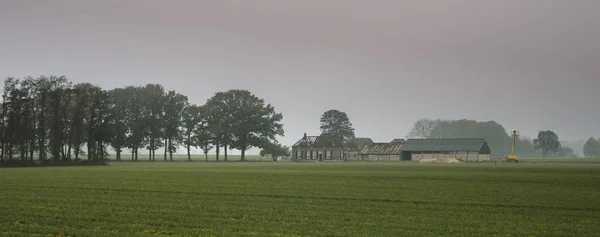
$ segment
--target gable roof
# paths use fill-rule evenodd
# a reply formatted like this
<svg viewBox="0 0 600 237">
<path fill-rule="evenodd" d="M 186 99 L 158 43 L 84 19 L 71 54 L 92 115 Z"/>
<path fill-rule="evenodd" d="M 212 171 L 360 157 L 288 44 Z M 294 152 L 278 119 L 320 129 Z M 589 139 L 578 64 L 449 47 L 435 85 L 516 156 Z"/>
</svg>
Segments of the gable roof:
<svg viewBox="0 0 600 237">
<path fill-rule="evenodd" d="M 440 152 L 447 151 L 478 152 L 484 154 L 490 154 L 490 149 L 485 139 L 483 138 L 461 138 L 457 139 L 408 139 L 404 145 L 403 150 L 416 152 L 420 151 L 431 152 L 436 151 Z"/>
<path fill-rule="evenodd" d="M 327 134 L 322 134 L 318 136 L 306 136 L 306 133 L 299 141 L 295 143 L 292 147 L 339 147 L 344 146 L 343 142 L 330 136 Z"/>
<path fill-rule="evenodd" d="M 312 147 L 315 141 L 318 136 L 306 136 L 306 134 L 304 134 L 304 136 L 292 146 L 295 147 Z"/>
<path fill-rule="evenodd" d="M 374 143 L 365 146 L 362 148 L 359 154 L 363 155 L 400 155 L 402 151 L 403 143 Z"/>
</svg>

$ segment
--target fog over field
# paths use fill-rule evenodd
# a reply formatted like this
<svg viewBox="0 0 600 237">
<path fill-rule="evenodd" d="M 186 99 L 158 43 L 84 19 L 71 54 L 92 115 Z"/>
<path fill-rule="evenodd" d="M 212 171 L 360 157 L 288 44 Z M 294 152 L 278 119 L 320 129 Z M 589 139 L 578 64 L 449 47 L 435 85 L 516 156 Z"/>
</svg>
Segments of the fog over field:
<svg viewBox="0 0 600 237">
<path fill-rule="evenodd" d="M 97 1 L 63 0 L 48 1 L 0 0 L 0 71 L 3 77 L 14 76 L 65 75 L 74 82 L 89 82 L 107 89 L 160 82 L 165 88 L 188 96 L 191 103 L 202 104 L 216 92 L 232 89 L 247 89 L 274 106 L 283 116 L 285 135 L 279 142 L 290 146 L 305 134 L 318 135 L 320 114 L 330 109 L 338 109 L 347 113 L 355 127 L 357 136 L 385 142 L 406 136 L 414 122 L 420 118 L 495 120 L 509 131 L 515 129 L 532 139 L 541 130 L 553 130 L 565 141 L 578 141 L 600 136 L 600 92 L 600 46 L 599 1 L 512 0 L 496 1 L 464 0 L 447 1 L 387 0 L 362 1 L 348 0 L 313 0 L 297 1 L 263 0 L 194 1 L 184 0 L 162 1 L 157 0 Z"/>
</svg>

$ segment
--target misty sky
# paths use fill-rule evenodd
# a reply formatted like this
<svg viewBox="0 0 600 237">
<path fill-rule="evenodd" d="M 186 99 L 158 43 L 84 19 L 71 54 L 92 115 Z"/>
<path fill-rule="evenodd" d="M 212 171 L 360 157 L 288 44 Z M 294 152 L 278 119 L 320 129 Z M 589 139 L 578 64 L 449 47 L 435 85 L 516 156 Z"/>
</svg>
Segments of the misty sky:
<svg viewBox="0 0 600 237">
<path fill-rule="evenodd" d="M 65 75 L 74 82 L 90 82 L 107 88 L 158 83 L 188 96 L 193 103 L 202 104 L 216 92 L 231 89 L 247 89 L 271 103 L 283 114 L 286 136 L 281 142 L 290 146 L 305 133 L 318 136 L 319 118 L 324 111 L 334 108 L 347 112 L 356 128 L 356 135 L 384 142 L 405 136 L 416 119 L 424 118 L 495 120 L 509 130 L 516 129 L 533 138 L 539 130 L 554 129 L 563 140 L 578 140 L 600 135 L 600 2 L 595 0 L 451 0 L 388 0 L 355 1 L 351 0 L 310 0 L 296 1 L 274 0 L 52 0 L 0 0 L 0 74 L 1 78 L 47 75 Z"/>
</svg>

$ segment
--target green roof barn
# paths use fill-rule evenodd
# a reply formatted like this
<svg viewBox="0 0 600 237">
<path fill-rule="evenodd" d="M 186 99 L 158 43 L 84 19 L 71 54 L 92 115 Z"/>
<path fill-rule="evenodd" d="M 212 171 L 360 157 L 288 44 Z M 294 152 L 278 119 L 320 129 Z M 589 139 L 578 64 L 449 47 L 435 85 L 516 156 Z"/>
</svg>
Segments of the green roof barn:
<svg viewBox="0 0 600 237">
<path fill-rule="evenodd" d="M 447 159 L 454 158 L 465 161 L 482 161 L 491 159 L 491 150 L 485 139 L 481 138 L 462 138 L 458 139 L 408 139 L 402 148 L 403 152 L 403 158 L 413 160 L 432 159 Z"/>
</svg>

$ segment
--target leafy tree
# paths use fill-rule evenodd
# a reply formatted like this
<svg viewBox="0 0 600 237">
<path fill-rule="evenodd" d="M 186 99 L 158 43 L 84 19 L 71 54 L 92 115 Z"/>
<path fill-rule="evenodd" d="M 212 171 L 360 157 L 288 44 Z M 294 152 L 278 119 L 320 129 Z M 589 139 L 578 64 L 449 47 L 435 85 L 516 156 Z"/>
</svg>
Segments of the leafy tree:
<svg viewBox="0 0 600 237">
<path fill-rule="evenodd" d="M 224 92 L 219 92 L 207 101 L 206 105 L 210 114 L 209 125 L 212 129 L 211 134 L 216 135 L 214 138 L 219 139 L 221 144 L 225 144 L 230 143 L 230 148 L 234 148 L 241 151 L 241 160 L 245 160 L 245 154 L 246 150 L 260 145 L 267 141 L 275 140 L 276 136 L 283 135 L 283 126 L 280 122 L 283 117 L 281 113 L 276 113 L 273 106 L 269 104 L 265 104 L 264 100 L 257 97 L 253 94 L 246 90 L 231 90 Z M 216 118 L 226 118 L 215 123 Z"/>
<path fill-rule="evenodd" d="M 570 147 L 562 146 L 561 144 L 561 146 L 556 154 L 559 157 L 564 157 L 573 158 L 578 156 L 574 153 L 574 151 Z"/>
<path fill-rule="evenodd" d="M 259 155 L 263 157 L 267 156 L 271 156 L 272 160 L 275 161 L 277 160 L 277 157 L 282 156 L 290 156 L 291 152 L 289 148 L 278 143 L 266 142 L 268 143 L 263 144 Z"/>
<path fill-rule="evenodd" d="M 181 114 L 185 113 L 186 109 L 188 106 L 188 98 L 185 96 L 175 92 L 176 91 L 169 91 L 165 99 L 165 105 L 164 110 L 165 118 L 164 122 L 165 126 L 165 140 L 167 141 L 167 145 L 165 148 L 169 153 L 169 157 L 170 161 L 173 161 L 173 152 L 175 152 L 178 145 L 184 142 L 181 127 L 183 126 L 183 122 Z M 189 155 L 189 147 L 188 150 L 188 158 L 190 158 Z"/>
<path fill-rule="evenodd" d="M 432 133 L 433 131 L 440 121 L 441 120 L 436 120 L 424 119 L 424 118 L 417 121 L 416 121 L 409 133 L 407 137 L 414 138 L 431 138 L 435 136 Z"/>
<path fill-rule="evenodd" d="M 538 138 L 534 139 L 534 149 L 541 149 L 544 157 L 548 157 L 547 156 L 549 152 L 554 152 L 554 153 L 558 152 L 560 147 L 561 147 L 557 134 L 552 131 L 548 130 L 544 131 L 540 131 L 538 134 Z"/>
<path fill-rule="evenodd" d="M 143 103 L 144 99 L 143 89 L 140 87 L 129 86 L 124 88 L 125 91 L 127 104 L 126 108 L 127 108 L 125 116 L 127 116 L 126 122 L 127 126 L 128 134 L 126 141 L 127 146 L 132 152 L 132 160 L 138 160 L 139 148 L 143 147 L 146 143 L 145 138 L 148 133 L 148 126 L 144 117 L 145 107 Z"/>
<path fill-rule="evenodd" d="M 184 143 L 186 147 L 189 162 L 191 160 L 191 147 L 198 148 L 198 144 L 194 138 L 199 132 L 201 128 L 203 121 L 201 115 L 201 107 L 194 105 L 188 105 L 183 112 L 182 120 L 183 128 L 185 131 L 185 139 Z"/>
<path fill-rule="evenodd" d="M 349 118 L 346 113 L 338 110 L 334 110 L 325 111 L 320 120 L 321 125 L 320 128 L 323 133 L 329 134 L 335 138 L 341 140 L 345 142 L 355 137 L 354 129 L 352 124 Z"/>
<path fill-rule="evenodd" d="M 597 140 L 592 137 L 590 137 L 586 142 L 583 147 L 583 151 L 585 156 L 588 157 L 596 157 L 600 155 L 600 144 Z"/>
<path fill-rule="evenodd" d="M 111 134 L 111 138 L 110 145 L 115 149 L 116 153 L 116 160 L 119 161 L 121 160 L 121 154 L 123 150 L 127 145 L 126 141 L 127 141 L 128 130 L 127 127 L 130 117 L 127 113 L 128 99 L 129 95 L 127 90 L 123 88 L 117 88 L 108 92 L 109 94 L 110 105 L 109 110 L 109 121 Z"/>
<path fill-rule="evenodd" d="M 86 128 L 87 152 L 88 160 L 95 161 L 101 161 L 105 159 L 106 155 L 106 144 L 110 142 L 110 134 L 108 133 L 109 107 L 108 93 L 97 86 L 88 87 L 88 95 L 90 98 L 90 105 L 87 112 L 85 120 L 87 121 Z"/>
<path fill-rule="evenodd" d="M 222 145 L 227 143 L 229 134 L 227 134 L 231 125 L 229 120 L 230 116 L 227 106 L 226 102 L 227 98 L 227 94 L 224 92 L 217 92 L 213 97 L 209 98 L 204 106 L 206 124 L 208 128 L 207 133 L 211 135 L 211 144 L 215 147 L 216 151 L 216 161 L 219 161 L 220 155 L 220 149 Z"/>
<path fill-rule="evenodd" d="M 203 153 L 205 156 L 205 161 L 208 161 L 208 152 L 214 148 L 213 143 L 214 136 L 208 126 L 208 116 L 205 111 L 206 111 L 205 106 L 201 106 L 197 108 L 200 112 L 198 119 L 201 121 L 197 124 L 195 132 L 192 143 L 198 147 L 202 149 Z"/>
<path fill-rule="evenodd" d="M 208 161 L 208 152 L 214 148 L 213 143 L 208 133 L 205 132 L 200 135 L 196 137 L 198 146 L 203 150 L 203 154 L 205 155 L 205 161 Z"/>
<path fill-rule="evenodd" d="M 149 152 L 149 160 L 155 160 L 155 151 L 162 147 L 161 138 L 161 134 L 164 134 L 165 126 L 164 118 L 165 114 L 164 112 L 166 100 L 164 88 L 158 84 L 147 84 L 142 90 L 142 96 L 141 100 L 143 108 L 143 113 L 144 115 L 143 120 L 147 127 L 148 136 L 147 139 L 147 148 Z M 167 160 L 166 152 L 163 160 Z"/>
</svg>

